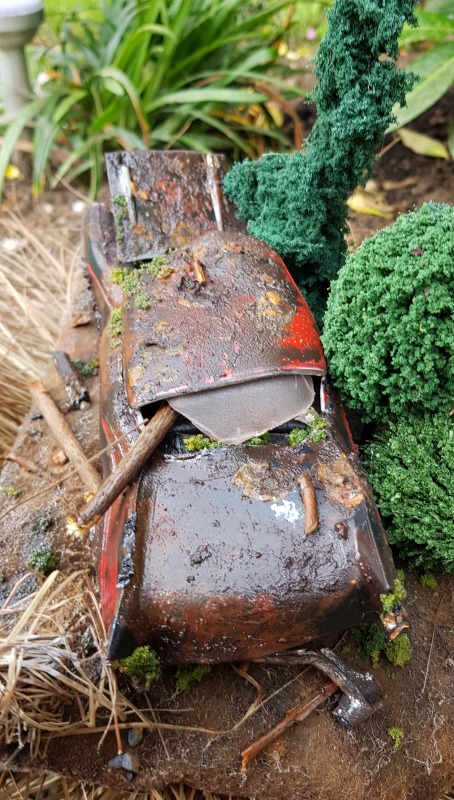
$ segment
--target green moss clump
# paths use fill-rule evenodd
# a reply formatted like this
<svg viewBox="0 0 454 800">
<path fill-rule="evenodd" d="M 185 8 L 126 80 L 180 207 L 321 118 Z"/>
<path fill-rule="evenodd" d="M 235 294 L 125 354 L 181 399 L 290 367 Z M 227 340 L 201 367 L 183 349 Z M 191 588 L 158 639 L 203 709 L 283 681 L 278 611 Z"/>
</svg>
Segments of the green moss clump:
<svg viewBox="0 0 454 800">
<path fill-rule="evenodd" d="M 403 729 L 396 727 L 390 727 L 387 731 L 389 736 L 392 740 L 394 744 L 394 749 L 398 749 L 401 745 L 404 739 L 404 733 Z"/>
<path fill-rule="evenodd" d="M 124 295 L 128 298 L 134 297 L 137 309 L 144 310 L 149 308 L 150 302 L 147 293 L 142 290 L 141 279 L 144 269 L 142 268 L 128 269 L 116 268 L 110 271 L 109 277 L 110 282 L 121 286 Z"/>
<path fill-rule="evenodd" d="M 122 334 L 123 329 L 122 312 L 122 308 L 116 308 L 111 311 L 111 313 L 108 325 L 108 331 L 112 341 L 119 338 Z M 120 342 L 116 342 L 117 345 Z"/>
<path fill-rule="evenodd" d="M 365 450 L 364 457 L 365 464 L 387 532 L 390 543 L 396 546 L 400 554 L 416 570 L 454 572 L 454 418 L 445 414 L 427 415 L 421 418 L 413 418 L 390 423 Z"/>
<path fill-rule="evenodd" d="M 40 535 L 44 534 L 52 527 L 53 523 L 53 518 L 49 513 L 44 512 L 36 517 L 32 524 L 32 533 Z"/>
<path fill-rule="evenodd" d="M 182 664 L 178 666 L 176 676 L 176 686 L 181 691 L 188 691 L 194 683 L 200 683 L 205 676 L 211 671 L 211 665 L 204 665 Z"/>
<path fill-rule="evenodd" d="M 201 434 L 198 434 L 183 438 L 183 443 L 185 448 L 188 452 L 197 451 L 213 448 L 220 447 L 222 443 L 214 440 Z"/>
<path fill-rule="evenodd" d="M 388 661 L 395 666 L 404 667 L 406 663 L 410 660 L 411 656 L 410 640 L 406 633 L 400 633 L 398 637 L 391 642 L 387 641 L 385 645 L 384 652 Z"/>
<path fill-rule="evenodd" d="M 407 594 L 404 585 L 404 572 L 401 570 L 397 570 L 392 593 L 380 594 L 380 600 L 383 606 L 383 611 L 386 613 L 392 612 L 401 605 Z"/>
<path fill-rule="evenodd" d="M 288 436 L 288 444 L 291 446 L 296 446 L 300 444 L 305 441 L 307 437 L 309 432 L 309 428 L 296 428 L 291 430 Z"/>
<path fill-rule="evenodd" d="M 391 414 L 407 416 L 412 413 L 449 411 L 452 406 L 454 369 L 454 316 L 452 312 L 452 287 L 454 283 L 454 206 L 429 202 L 420 209 L 401 216 L 393 225 L 380 231 L 362 244 L 356 252 L 350 255 L 332 286 L 325 319 L 323 342 L 330 367 L 331 378 L 347 404 L 361 412 L 365 420 L 387 420 Z"/>
<path fill-rule="evenodd" d="M 126 268 L 113 268 L 109 273 L 108 278 L 109 282 L 118 285 L 122 286 L 125 278 L 127 274 L 131 272 L 131 270 Z"/>
<path fill-rule="evenodd" d="M 144 262 L 141 266 L 143 266 L 150 275 L 155 278 L 160 279 L 167 277 L 173 272 L 173 268 L 168 265 L 166 255 L 160 255 L 156 256 L 148 262 Z"/>
<path fill-rule="evenodd" d="M 8 497 L 11 498 L 15 498 L 19 496 L 21 491 L 14 487 L 10 486 L 8 487 L 0 487 L 0 492 L 4 494 Z"/>
<path fill-rule="evenodd" d="M 160 674 L 160 670 L 159 661 L 154 651 L 147 645 L 136 648 L 130 656 L 119 660 L 118 665 L 120 671 L 131 677 L 136 678 L 144 679 L 146 688 L 148 688 L 153 682 L 157 680 Z"/>
<path fill-rule="evenodd" d="M 123 292 L 126 297 L 130 298 L 135 296 L 141 292 L 141 287 L 140 280 L 141 272 L 137 270 L 127 270 L 122 282 L 121 287 Z"/>
<path fill-rule="evenodd" d="M 55 554 L 47 550 L 38 550 L 30 555 L 28 562 L 29 567 L 45 575 L 50 574 L 55 568 L 57 564 L 57 558 Z"/>
<path fill-rule="evenodd" d="M 379 3 L 374 0 L 337 0 L 328 14 L 328 30 L 319 47 L 315 60 L 318 82 L 312 95 L 317 107 L 317 117 L 311 134 L 305 145 L 306 153 L 297 152 L 292 155 L 269 154 L 254 162 L 247 160 L 234 166 L 225 181 L 225 192 L 236 203 L 240 217 L 247 220 L 250 233 L 267 242 L 281 254 L 305 294 L 319 322 L 322 318 L 329 284 L 346 258 L 347 198 L 358 184 L 364 184 L 372 170 L 375 150 L 380 144 L 387 127 L 393 120 L 393 106 L 397 103 L 405 105 L 405 95 L 413 83 L 413 76 L 396 69 L 395 61 L 398 55 L 397 40 L 404 23 L 416 24 L 412 9 L 414 0 L 387 0 Z"/>
<path fill-rule="evenodd" d="M 288 436 L 288 442 L 290 446 L 295 446 L 300 444 L 305 440 L 315 442 L 327 438 L 327 431 L 328 421 L 320 415 L 314 413 L 312 417 L 308 419 L 307 427 L 303 428 L 296 428 L 291 431 Z"/>
<path fill-rule="evenodd" d="M 136 308 L 142 310 L 147 310 L 150 306 L 149 297 L 145 292 L 141 292 L 135 296 L 135 300 Z"/>
<path fill-rule="evenodd" d="M 407 634 L 402 633 L 395 639 L 392 642 L 388 641 L 387 637 L 383 629 L 377 623 L 364 623 L 350 630 L 351 636 L 357 647 L 360 656 L 365 659 L 370 660 L 373 668 L 377 668 L 379 664 L 380 655 L 384 655 L 390 663 L 396 666 L 402 667 L 407 663 L 410 658 L 410 642 Z"/>
<path fill-rule="evenodd" d="M 79 360 L 75 360 L 72 362 L 75 367 L 78 371 L 83 377 L 93 377 L 97 375 L 99 371 L 99 358 L 95 358 L 88 361 Z"/>
<path fill-rule="evenodd" d="M 388 643 L 386 635 L 383 629 L 377 623 L 363 623 L 356 627 L 351 629 L 350 634 L 357 647 L 359 654 L 363 659 L 370 660 L 373 668 L 377 668 L 379 663 L 380 654 L 384 651 L 387 643 Z"/>
<path fill-rule="evenodd" d="M 269 432 L 265 432 L 265 433 L 259 436 L 255 436 L 245 442 L 246 445 L 257 446 L 264 445 L 270 443 L 271 439 Z"/>
<path fill-rule="evenodd" d="M 420 583 L 425 587 L 430 588 L 434 590 L 438 587 L 438 583 L 434 575 L 430 573 L 425 573 L 420 576 Z"/>
<path fill-rule="evenodd" d="M 121 194 L 117 194 L 113 199 L 113 203 L 117 205 L 118 206 L 125 208 L 127 206 L 127 202 L 125 197 Z"/>
</svg>

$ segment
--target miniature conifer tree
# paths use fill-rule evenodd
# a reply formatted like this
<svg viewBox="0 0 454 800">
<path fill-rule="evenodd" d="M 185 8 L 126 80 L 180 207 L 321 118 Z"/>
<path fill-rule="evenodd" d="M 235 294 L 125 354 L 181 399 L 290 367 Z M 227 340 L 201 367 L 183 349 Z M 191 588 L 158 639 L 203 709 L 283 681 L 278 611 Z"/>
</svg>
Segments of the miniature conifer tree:
<svg viewBox="0 0 454 800">
<path fill-rule="evenodd" d="M 318 83 L 312 95 L 317 107 L 317 119 L 304 151 L 291 155 L 267 154 L 255 163 L 247 160 L 235 165 L 225 180 L 225 192 L 236 203 L 240 217 L 247 220 L 250 233 L 267 242 L 281 254 L 305 294 L 319 322 L 322 318 L 329 284 L 343 263 L 346 253 L 347 198 L 358 184 L 366 181 L 372 169 L 375 151 L 393 118 L 393 105 L 403 104 L 415 78 L 396 68 L 395 61 L 398 55 L 397 39 L 405 22 L 416 24 L 412 11 L 413 0 L 337 0 L 328 15 L 328 30 L 316 54 L 315 69 Z"/>
</svg>

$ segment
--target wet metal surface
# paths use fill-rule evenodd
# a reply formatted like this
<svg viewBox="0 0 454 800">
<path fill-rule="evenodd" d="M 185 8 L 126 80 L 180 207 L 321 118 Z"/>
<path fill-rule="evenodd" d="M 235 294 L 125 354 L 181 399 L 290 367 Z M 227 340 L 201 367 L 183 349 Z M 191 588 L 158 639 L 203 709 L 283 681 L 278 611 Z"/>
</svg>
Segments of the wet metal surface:
<svg viewBox="0 0 454 800">
<path fill-rule="evenodd" d="M 280 445 L 221 447 L 187 459 L 157 453 L 144 470 L 138 496 L 138 523 L 133 560 L 141 603 L 137 606 L 137 593 L 131 585 L 124 589 L 123 610 L 129 609 L 129 596 L 136 609 L 123 620 L 138 642 L 144 630 L 149 631 L 152 645 L 164 661 L 218 661 L 258 657 L 264 653 L 277 652 L 362 621 L 374 607 L 379 608 L 379 593 L 388 591 L 392 581 L 392 568 L 386 544 L 380 549 L 373 536 L 363 491 L 359 504 L 346 506 L 339 497 L 333 497 L 318 478 L 317 464 L 334 465 L 342 455 L 331 437 L 320 443 L 292 447 Z M 298 482 L 303 471 L 315 486 L 319 523 L 316 531 L 305 536 L 306 516 Z M 247 493 L 237 476 L 247 467 Z M 357 476 L 358 488 L 365 480 Z M 251 490 L 256 479 L 257 491 Z"/>
</svg>

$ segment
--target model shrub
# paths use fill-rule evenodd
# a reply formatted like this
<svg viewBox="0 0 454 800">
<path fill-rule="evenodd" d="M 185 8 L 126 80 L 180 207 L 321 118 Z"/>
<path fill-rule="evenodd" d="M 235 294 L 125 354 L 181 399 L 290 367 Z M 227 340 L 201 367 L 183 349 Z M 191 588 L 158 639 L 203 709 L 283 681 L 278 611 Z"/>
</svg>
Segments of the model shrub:
<svg viewBox="0 0 454 800">
<path fill-rule="evenodd" d="M 395 223 L 364 242 L 356 252 L 350 256 L 332 286 L 326 314 L 323 340 L 332 380 L 349 406 L 358 409 L 365 419 L 383 420 L 389 417 L 390 412 L 400 416 L 422 411 L 447 412 L 454 403 L 454 319 L 453 310 L 454 262 L 454 207 L 444 204 L 427 203 L 419 210 L 401 216 Z"/>
<path fill-rule="evenodd" d="M 347 198 L 359 182 L 365 182 L 372 169 L 375 148 L 379 145 L 388 126 L 393 120 L 393 105 L 405 103 L 405 95 L 414 82 L 412 76 L 396 69 L 395 60 L 398 54 L 397 39 L 405 21 L 413 23 L 412 0 L 337 0 L 328 15 L 328 31 L 320 46 L 315 60 L 318 82 L 312 97 L 317 106 L 317 119 L 304 151 L 289 155 L 269 154 L 254 162 L 246 160 L 234 166 L 225 182 L 226 193 L 236 203 L 240 216 L 247 220 L 250 233 L 267 242 L 281 254 L 304 292 L 314 313 L 321 320 L 329 283 L 336 275 L 346 255 Z"/>
<path fill-rule="evenodd" d="M 393 422 L 368 447 L 365 454 L 365 465 L 374 490 L 390 543 L 396 546 L 400 554 L 414 567 L 424 572 L 441 569 L 449 573 L 454 573 L 454 418 L 446 414 L 427 415 Z"/>
</svg>

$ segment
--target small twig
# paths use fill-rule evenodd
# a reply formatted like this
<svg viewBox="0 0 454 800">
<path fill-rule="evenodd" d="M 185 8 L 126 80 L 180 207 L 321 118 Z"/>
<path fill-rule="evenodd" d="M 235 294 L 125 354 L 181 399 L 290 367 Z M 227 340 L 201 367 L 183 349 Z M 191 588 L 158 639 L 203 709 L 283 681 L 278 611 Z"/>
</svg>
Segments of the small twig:
<svg viewBox="0 0 454 800">
<path fill-rule="evenodd" d="M 380 158 L 387 152 L 395 146 L 400 140 L 401 139 L 397 136 L 391 140 L 388 144 L 381 149 L 378 155 L 378 158 Z"/>
<path fill-rule="evenodd" d="M 250 762 L 256 757 L 270 744 L 296 723 L 303 720 L 337 690 L 337 685 L 332 681 L 328 681 L 321 689 L 317 691 L 293 708 L 286 712 L 285 717 L 279 721 L 276 725 L 241 753 L 242 761 L 241 772 L 245 772 Z"/>
<path fill-rule="evenodd" d="M 161 406 L 147 426 L 140 434 L 136 441 L 115 470 L 104 480 L 97 493 L 81 512 L 77 520 L 77 525 L 81 533 L 86 532 L 101 519 L 103 515 L 121 493 L 132 481 L 144 463 L 154 451 L 174 424 L 180 415 L 165 402 Z"/>
<path fill-rule="evenodd" d="M 304 506 L 305 514 L 305 530 L 304 532 L 306 536 L 314 532 L 317 528 L 319 523 L 315 490 L 311 478 L 306 474 L 304 473 L 298 477 L 297 483 L 300 489 L 301 498 Z"/>
<path fill-rule="evenodd" d="M 30 380 L 29 384 L 31 395 L 39 410 L 42 414 L 55 438 L 62 447 L 73 465 L 76 469 L 85 487 L 89 492 L 96 493 L 101 483 L 101 479 L 97 471 L 87 458 L 81 446 L 63 415 L 59 410 L 42 383 L 37 380 Z"/>
<path fill-rule="evenodd" d="M 11 451 L 6 455 L 5 460 L 15 463 L 23 469 L 32 474 L 38 473 L 38 467 L 30 461 L 25 459 L 20 456 L 14 451 Z"/>
<path fill-rule="evenodd" d="M 442 596 L 439 603 L 434 622 L 433 630 L 431 640 L 428 657 L 425 673 L 423 685 L 421 695 L 421 699 L 425 692 L 429 669 L 432 653 L 434 642 L 435 634 L 437 626 L 439 614 L 444 600 L 444 596 Z"/>
</svg>

